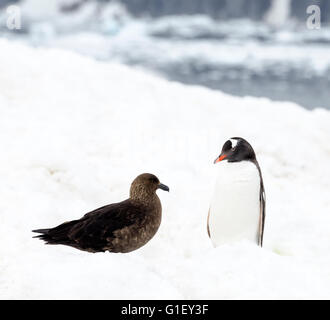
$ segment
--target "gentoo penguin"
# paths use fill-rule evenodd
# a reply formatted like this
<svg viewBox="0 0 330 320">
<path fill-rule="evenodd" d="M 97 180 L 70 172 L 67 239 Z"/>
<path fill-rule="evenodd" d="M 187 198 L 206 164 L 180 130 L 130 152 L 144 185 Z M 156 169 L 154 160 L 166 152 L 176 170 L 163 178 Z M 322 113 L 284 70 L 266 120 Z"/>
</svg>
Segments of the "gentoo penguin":
<svg viewBox="0 0 330 320">
<path fill-rule="evenodd" d="M 212 200 L 210 206 L 207 225 L 208 234 L 211 239 L 214 246 L 216 246 L 242 239 L 249 239 L 255 242 L 262 247 L 265 219 L 265 193 L 261 170 L 256 158 L 255 152 L 250 144 L 244 138 L 234 137 L 227 141 L 223 145 L 221 153 L 213 163 L 217 164 L 218 175 Z"/>
<path fill-rule="evenodd" d="M 161 203 L 156 193 L 158 188 L 169 192 L 169 188 L 165 185 L 160 183 L 159 179 L 153 174 L 144 173 L 138 176 L 132 183 L 130 189 L 130 197 L 124 201 L 104 206 L 86 214 L 80 219 L 66 222 L 54 228 L 34 230 L 32 231 L 42 235 L 35 236 L 47 242 L 45 244 L 60 244 L 74 247 L 74 248 L 90 252 L 101 252 L 108 251 L 116 253 L 126 253 L 140 248 L 153 238 L 160 226 L 162 210 Z"/>
</svg>

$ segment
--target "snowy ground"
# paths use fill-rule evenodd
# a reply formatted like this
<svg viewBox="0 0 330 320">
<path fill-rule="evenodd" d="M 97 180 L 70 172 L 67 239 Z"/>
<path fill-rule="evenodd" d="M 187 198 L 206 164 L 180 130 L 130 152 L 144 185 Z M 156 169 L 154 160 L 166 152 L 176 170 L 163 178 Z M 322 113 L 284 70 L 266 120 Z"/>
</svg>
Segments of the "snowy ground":
<svg viewBox="0 0 330 320">
<path fill-rule="evenodd" d="M 0 298 L 19 299 L 64 298 L 117 299 L 202 298 L 218 299 L 261 298 L 330 298 L 330 190 L 329 171 L 330 149 L 330 112 L 319 109 L 308 111 L 292 103 L 275 103 L 265 99 L 237 98 L 200 87 L 191 87 L 169 82 L 118 64 L 102 63 L 61 50 L 33 49 L 1 40 L 0 45 L 0 235 Z M 146 246 L 130 254 L 86 253 L 63 246 L 47 246 L 32 237 L 31 229 L 54 226 L 64 221 L 76 218 L 94 208 L 126 198 L 131 180 L 144 171 L 153 173 L 172 189 L 170 193 L 159 192 L 163 207 L 163 220 L 159 232 Z M 244 242 L 213 248 L 206 232 L 206 216 L 215 178 L 213 162 L 225 140 L 233 136 L 243 136 L 254 145 L 264 175 L 267 197 L 267 215 L 263 250 L 252 243 Z"/>
</svg>

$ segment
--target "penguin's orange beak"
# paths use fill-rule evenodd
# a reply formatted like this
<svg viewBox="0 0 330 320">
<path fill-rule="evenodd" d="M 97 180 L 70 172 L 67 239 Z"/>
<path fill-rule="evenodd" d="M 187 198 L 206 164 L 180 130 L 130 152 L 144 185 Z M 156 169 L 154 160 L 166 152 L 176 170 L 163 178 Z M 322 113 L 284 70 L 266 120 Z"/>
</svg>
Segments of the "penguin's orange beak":
<svg viewBox="0 0 330 320">
<path fill-rule="evenodd" d="M 215 164 L 225 159 L 227 156 L 226 154 L 222 154 L 224 155 L 220 155 L 214 162 L 214 164 Z"/>
</svg>

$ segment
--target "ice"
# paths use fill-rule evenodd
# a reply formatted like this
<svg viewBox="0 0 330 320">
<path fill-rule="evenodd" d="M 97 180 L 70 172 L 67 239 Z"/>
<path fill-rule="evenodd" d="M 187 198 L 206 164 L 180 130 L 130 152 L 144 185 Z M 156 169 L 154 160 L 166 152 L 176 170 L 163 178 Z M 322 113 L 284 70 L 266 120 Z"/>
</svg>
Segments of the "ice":
<svg viewBox="0 0 330 320">
<path fill-rule="evenodd" d="M 330 152 L 330 112 L 322 109 L 308 111 L 295 104 L 274 102 L 264 98 L 235 97 L 197 86 L 188 86 L 168 81 L 117 63 L 98 62 L 71 52 L 57 49 L 35 49 L 0 39 L 0 235 L 0 298 L 13 299 L 117 299 L 158 299 L 162 298 L 203 299 L 248 299 L 330 298 L 329 166 Z M 47 246 L 32 237 L 31 229 L 51 227 L 63 222 L 80 217 L 86 212 L 106 204 L 123 200 L 127 197 L 130 183 L 137 175 L 144 172 L 154 173 L 171 189 L 170 193 L 159 192 L 163 207 L 163 219 L 159 232 L 146 246 L 130 254 L 88 253 L 63 246 Z M 213 161 L 219 153 L 224 141 L 233 136 L 243 136 L 254 146 L 264 177 L 267 200 L 267 213 L 263 249 L 244 241 L 213 248 L 206 231 L 206 218 L 216 176 Z"/>
</svg>

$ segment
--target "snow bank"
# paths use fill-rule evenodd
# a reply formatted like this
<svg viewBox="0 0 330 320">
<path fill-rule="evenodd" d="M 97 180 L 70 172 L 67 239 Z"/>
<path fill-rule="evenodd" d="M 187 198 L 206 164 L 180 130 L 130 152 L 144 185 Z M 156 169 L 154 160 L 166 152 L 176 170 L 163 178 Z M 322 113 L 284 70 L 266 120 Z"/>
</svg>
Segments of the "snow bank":
<svg viewBox="0 0 330 320">
<path fill-rule="evenodd" d="M 1 40 L 0 45 L 0 200 L 0 298 L 18 299 L 65 298 L 115 299 L 126 298 L 184 298 L 235 298 L 330 298 L 330 255 L 329 208 L 330 112 L 319 109 L 310 112 L 292 103 L 277 103 L 264 99 L 234 97 L 199 87 L 191 87 L 169 82 L 118 64 L 100 63 L 73 53 L 57 50 L 33 49 Z M 161 227 L 154 239 L 141 249 L 130 254 L 86 253 L 63 246 L 47 246 L 32 237 L 31 229 L 54 226 L 64 221 L 77 218 L 91 209 L 126 198 L 131 180 L 144 171 L 154 173 L 171 188 L 170 194 L 159 192 L 163 207 L 163 219 Z M 254 145 L 264 175 L 267 197 L 267 215 L 263 250 L 246 241 L 213 249 L 206 232 L 206 220 L 209 202 L 215 178 L 213 162 L 225 140 L 233 136 L 243 136 Z"/>
</svg>

